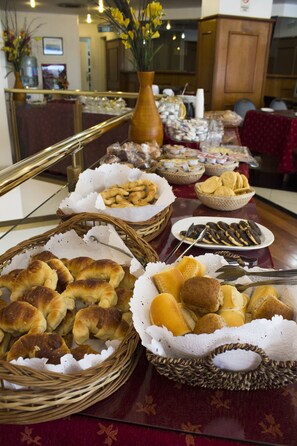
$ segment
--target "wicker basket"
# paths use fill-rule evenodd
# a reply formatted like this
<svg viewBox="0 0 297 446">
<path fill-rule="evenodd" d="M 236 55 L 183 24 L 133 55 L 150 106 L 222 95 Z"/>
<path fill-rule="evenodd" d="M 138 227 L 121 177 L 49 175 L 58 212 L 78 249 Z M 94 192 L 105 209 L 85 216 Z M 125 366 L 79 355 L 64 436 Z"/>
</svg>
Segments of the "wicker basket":
<svg viewBox="0 0 297 446">
<path fill-rule="evenodd" d="M 82 410 L 91 405 L 109 396 L 125 383 L 137 364 L 138 354 L 137 346 L 140 339 L 132 326 L 115 353 L 100 364 L 76 374 L 61 374 L 53 372 L 44 372 L 13 364 L 0 360 L 0 378 L 2 386 L 0 398 L 0 423 L 6 423 L 21 424 L 42 422 L 57 419 Z M 93 225 L 112 224 L 116 230 L 125 235 L 124 241 L 126 245 L 140 262 L 144 265 L 148 262 L 159 261 L 156 253 L 145 240 L 141 239 L 133 229 L 120 220 L 116 220 L 106 215 L 84 213 L 67 220 L 55 228 L 21 243 L 15 247 L 10 249 L 0 257 L 0 263 L 2 267 L 9 262 L 16 255 L 27 249 L 44 245 L 52 235 L 66 232 L 72 229 L 76 231 L 78 235 L 83 236 L 90 228 L 90 221 Z M 4 389 L 3 380 L 29 388 L 22 390 L 14 390 Z"/>
<path fill-rule="evenodd" d="M 201 203 L 210 208 L 222 211 L 231 211 L 239 209 L 245 206 L 255 194 L 255 190 L 251 188 L 249 192 L 240 195 L 228 196 L 217 196 L 215 195 L 202 193 L 199 188 L 199 182 L 195 186 L 195 191 L 197 196 Z"/>
<path fill-rule="evenodd" d="M 204 173 L 205 168 L 202 165 L 200 169 L 195 171 L 196 172 L 175 172 L 165 171 L 161 169 L 156 171 L 159 175 L 164 177 L 171 184 L 175 184 L 179 185 L 186 184 L 192 184 L 196 182 L 201 178 Z"/>
<path fill-rule="evenodd" d="M 205 174 L 209 176 L 220 176 L 223 172 L 230 171 L 234 171 L 238 166 L 238 162 L 233 162 L 235 163 L 225 164 L 206 164 L 204 165 L 205 169 Z"/>
<path fill-rule="evenodd" d="M 171 216 L 172 212 L 172 205 L 170 205 L 150 219 L 145 221 L 136 222 L 122 221 L 136 231 L 137 235 L 147 241 L 147 242 L 152 240 L 162 233 L 166 226 Z M 64 213 L 59 208 L 57 211 L 57 215 L 62 221 L 66 221 L 74 216 L 80 214 L 72 214 L 68 215 Z M 125 238 L 125 232 L 119 230 L 119 235 L 123 238 Z M 106 214 L 107 218 L 109 216 Z"/>
<path fill-rule="evenodd" d="M 160 374 L 180 383 L 212 389 L 243 390 L 269 389 L 282 387 L 297 380 L 297 361 L 280 361 L 270 360 L 262 349 L 255 345 L 243 344 L 226 344 L 218 347 L 209 354 L 203 358 L 195 359 L 169 358 L 162 357 L 155 355 L 147 350 L 147 358 L 155 367 Z M 257 368 L 253 370 L 244 372 L 238 372 L 223 370 L 214 365 L 213 361 L 216 356 L 227 351 L 238 349 L 257 353 L 260 357 L 261 361 Z"/>
</svg>

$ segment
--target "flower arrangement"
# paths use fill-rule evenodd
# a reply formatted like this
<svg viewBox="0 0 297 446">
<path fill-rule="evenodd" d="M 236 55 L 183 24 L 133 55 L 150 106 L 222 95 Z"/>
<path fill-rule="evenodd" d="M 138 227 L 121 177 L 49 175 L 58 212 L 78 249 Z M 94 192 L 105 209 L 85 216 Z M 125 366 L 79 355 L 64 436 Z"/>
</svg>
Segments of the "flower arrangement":
<svg viewBox="0 0 297 446">
<path fill-rule="evenodd" d="M 150 71 L 153 58 L 159 48 L 155 49 L 152 41 L 160 36 L 158 31 L 162 24 L 162 17 L 164 13 L 162 6 L 159 2 L 153 1 L 143 0 L 137 12 L 134 8 L 130 6 L 130 0 L 106 0 L 107 7 L 104 12 L 108 19 L 118 33 L 120 38 L 126 49 L 130 49 L 135 62 L 136 67 L 138 71 Z"/>
<path fill-rule="evenodd" d="M 16 72 L 20 72 L 23 58 L 31 54 L 31 46 L 32 34 L 42 25 L 37 25 L 36 27 L 32 28 L 33 23 L 35 19 L 34 19 L 28 24 L 26 19 L 25 19 L 22 27 L 19 27 L 16 12 L 5 9 L 4 20 L 1 20 L 2 28 L 3 29 L 2 36 L 3 42 L 1 50 L 5 52 L 7 61 L 10 64 L 12 68 L 7 74 L 13 71 Z"/>
</svg>

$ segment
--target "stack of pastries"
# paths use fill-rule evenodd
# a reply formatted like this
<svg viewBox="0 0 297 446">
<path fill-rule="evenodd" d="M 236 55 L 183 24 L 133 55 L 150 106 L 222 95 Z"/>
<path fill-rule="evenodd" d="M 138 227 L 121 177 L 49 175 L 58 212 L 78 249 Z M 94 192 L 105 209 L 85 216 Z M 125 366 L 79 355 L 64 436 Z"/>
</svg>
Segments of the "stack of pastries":
<svg viewBox="0 0 297 446">
<path fill-rule="evenodd" d="M 159 293 L 152 301 L 150 307 L 150 317 L 152 325 L 163 326 L 172 332 L 174 336 L 181 336 L 189 333 L 200 334 L 204 333 L 209 334 L 224 327 L 237 327 L 256 319 L 270 319 L 275 315 L 281 315 L 285 319 L 293 319 L 294 313 L 292 308 L 281 301 L 275 287 L 265 285 L 256 287 L 251 296 L 241 293 L 233 285 L 221 285 L 218 280 L 205 275 L 205 266 L 194 258 L 185 256 L 177 264 L 168 267 L 152 276 L 153 281 Z"/>
<path fill-rule="evenodd" d="M 97 260 L 87 257 L 78 257 L 70 259 L 60 259 L 48 251 L 44 251 L 31 257 L 27 269 L 15 270 L 0 276 L 0 294 L 4 297 L 0 299 L 0 358 L 10 361 L 19 357 L 28 358 L 47 358 L 49 363 L 58 364 L 62 356 L 68 353 L 72 353 L 76 360 L 82 359 L 86 353 L 100 353 L 88 345 L 89 339 L 94 338 L 103 341 L 124 338 L 131 324 L 131 315 L 129 307 L 129 302 L 132 295 L 136 277 L 130 273 L 129 268 L 109 259 Z"/>
</svg>

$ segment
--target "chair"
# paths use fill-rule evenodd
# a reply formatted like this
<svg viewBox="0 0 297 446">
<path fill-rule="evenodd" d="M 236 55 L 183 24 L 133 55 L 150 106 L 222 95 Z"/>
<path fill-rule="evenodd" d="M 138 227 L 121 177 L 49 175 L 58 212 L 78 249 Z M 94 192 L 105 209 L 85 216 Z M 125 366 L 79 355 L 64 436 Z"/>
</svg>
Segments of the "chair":
<svg viewBox="0 0 297 446">
<path fill-rule="evenodd" d="M 287 106 L 285 102 L 286 101 L 284 101 L 280 99 L 275 98 L 271 101 L 270 105 L 270 109 L 271 108 L 275 110 L 287 110 Z"/>
<path fill-rule="evenodd" d="M 244 119 L 247 112 L 247 111 L 252 110 L 256 110 L 256 106 L 255 105 L 250 99 L 243 98 L 235 102 L 234 107 L 234 112 L 235 112 Z"/>
</svg>

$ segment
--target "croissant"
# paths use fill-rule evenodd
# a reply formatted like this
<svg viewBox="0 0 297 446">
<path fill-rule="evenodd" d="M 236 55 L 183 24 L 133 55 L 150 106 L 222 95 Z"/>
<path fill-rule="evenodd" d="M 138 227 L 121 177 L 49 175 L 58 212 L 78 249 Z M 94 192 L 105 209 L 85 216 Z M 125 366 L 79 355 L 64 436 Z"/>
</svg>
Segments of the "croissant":
<svg viewBox="0 0 297 446">
<path fill-rule="evenodd" d="M 135 282 L 137 278 L 132 274 L 130 272 L 130 268 L 127 266 L 123 266 L 124 274 L 124 276 L 120 283 L 119 282 L 118 288 L 123 288 L 129 290 L 133 290 L 134 288 Z"/>
<path fill-rule="evenodd" d="M 123 313 L 129 311 L 130 307 L 129 305 L 130 299 L 131 299 L 133 294 L 133 290 L 131 290 L 123 288 L 117 288 L 116 290 L 117 296 L 117 300 L 116 307 Z"/>
<path fill-rule="evenodd" d="M 66 287 L 69 283 L 73 282 L 74 279 L 68 268 L 65 265 L 60 259 L 54 258 L 55 259 L 51 259 L 46 262 L 50 267 L 51 268 L 57 272 L 58 280 L 57 286 L 57 290 L 60 292 L 64 291 Z"/>
<path fill-rule="evenodd" d="M 86 345 L 80 345 L 70 350 L 75 360 L 76 359 L 78 361 L 82 359 L 83 359 L 86 354 L 98 354 L 98 352 L 96 351 L 88 345 L 84 344 Z"/>
<path fill-rule="evenodd" d="M 27 302 L 38 309 L 43 315 L 47 321 L 47 331 L 53 331 L 61 322 L 65 318 L 67 310 L 72 310 L 75 305 L 73 299 L 68 299 L 63 297 L 56 291 L 46 287 L 41 286 L 37 286 L 37 287 L 27 290 L 24 294 L 19 300 L 19 302 L 22 301 Z"/>
<path fill-rule="evenodd" d="M 66 336 L 70 333 L 72 332 L 74 322 L 76 313 L 76 309 L 72 309 L 74 310 L 67 310 L 66 314 L 64 318 L 60 324 L 56 327 L 55 332 L 62 336 Z"/>
<path fill-rule="evenodd" d="M 93 335 L 94 337 L 102 340 L 123 339 L 130 325 L 122 317 L 120 310 L 114 307 L 108 308 L 103 308 L 94 305 L 82 309 L 77 312 L 73 328 L 74 341 L 78 344 L 82 344 Z"/>
<path fill-rule="evenodd" d="M 81 280 L 90 279 L 102 279 L 108 281 L 115 289 L 124 277 L 125 273 L 121 265 L 116 262 L 112 260 L 107 259 L 95 260 L 90 266 L 85 268 L 78 274 L 77 278 L 78 280 L 83 279 Z"/>
<path fill-rule="evenodd" d="M 22 270 L 23 269 L 15 269 L 4 275 L 0 276 L 0 288 L 6 288 L 11 291 L 12 291 L 13 287 L 14 287 L 16 278 L 18 275 Z"/>
<path fill-rule="evenodd" d="M 0 330 L 3 334 L 2 341 L 1 339 L 0 346 L 0 359 L 4 359 L 7 352 L 9 348 L 9 344 L 11 339 L 11 334 L 7 333 L 3 333 L 2 330 Z"/>
<path fill-rule="evenodd" d="M 45 286 L 50 288 L 55 289 L 57 284 L 58 278 L 56 271 L 50 268 L 50 266 L 46 263 L 40 260 L 35 260 L 30 263 L 28 267 L 19 273 L 17 276 L 12 290 L 11 299 L 13 301 L 17 300 L 26 290 L 35 286 Z"/>
<path fill-rule="evenodd" d="M 113 306 L 117 303 L 117 295 L 115 289 L 109 283 L 99 279 L 88 279 L 84 280 L 78 280 L 68 285 L 65 291 L 61 295 L 63 298 L 80 299 L 87 304 L 93 304 L 98 303 L 100 307 L 106 308 Z"/>
<path fill-rule="evenodd" d="M 55 364 L 59 364 L 61 357 L 70 352 L 70 351 L 62 337 L 55 333 L 44 333 L 42 334 L 28 334 L 21 337 L 13 344 L 11 348 L 7 354 L 7 361 L 11 361 L 20 357 L 27 358 L 48 358 L 48 363 Z"/>
<path fill-rule="evenodd" d="M 73 277 L 76 278 L 82 269 L 86 268 L 88 266 L 94 262 L 94 261 L 95 260 L 85 256 L 81 256 L 68 260 L 70 259 L 60 259 L 69 270 Z"/>
<path fill-rule="evenodd" d="M 24 333 L 43 333 L 46 329 L 47 324 L 46 320 L 41 312 L 36 308 L 27 302 L 23 302 L 15 301 L 6 306 L 0 310 L 0 328 L 5 332 L 11 333 L 14 337 Z"/>
<path fill-rule="evenodd" d="M 31 256 L 31 261 L 36 260 L 41 260 L 45 262 L 46 262 L 51 259 L 57 259 L 57 255 L 56 257 L 52 252 L 46 250 Z"/>
</svg>

